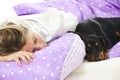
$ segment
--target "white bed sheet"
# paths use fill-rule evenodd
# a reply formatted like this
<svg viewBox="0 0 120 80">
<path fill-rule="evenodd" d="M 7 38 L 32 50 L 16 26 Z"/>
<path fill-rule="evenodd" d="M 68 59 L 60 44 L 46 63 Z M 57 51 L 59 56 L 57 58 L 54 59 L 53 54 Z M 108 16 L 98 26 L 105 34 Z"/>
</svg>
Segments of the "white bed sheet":
<svg viewBox="0 0 120 80">
<path fill-rule="evenodd" d="M 90 62 L 84 61 L 84 63 L 77 69 L 72 73 L 70 74 L 66 80 L 120 80 L 120 57 L 116 58 L 115 58 L 102 61 L 96 62 Z"/>
</svg>

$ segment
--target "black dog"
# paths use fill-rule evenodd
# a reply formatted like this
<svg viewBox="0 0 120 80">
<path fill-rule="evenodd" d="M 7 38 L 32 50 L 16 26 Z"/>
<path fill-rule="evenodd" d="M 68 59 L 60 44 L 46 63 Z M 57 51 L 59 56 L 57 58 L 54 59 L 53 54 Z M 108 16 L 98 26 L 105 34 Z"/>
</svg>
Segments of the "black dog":
<svg viewBox="0 0 120 80">
<path fill-rule="evenodd" d="M 120 41 L 120 18 L 102 18 L 96 17 L 98 18 L 94 18 L 88 19 L 84 21 L 79 23 L 76 28 L 75 33 L 79 35 L 82 39 L 84 42 L 86 46 L 86 59 L 89 61 L 97 61 L 104 60 L 108 58 L 108 54 L 107 54 L 110 48 L 118 42 Z"/>
</svg>

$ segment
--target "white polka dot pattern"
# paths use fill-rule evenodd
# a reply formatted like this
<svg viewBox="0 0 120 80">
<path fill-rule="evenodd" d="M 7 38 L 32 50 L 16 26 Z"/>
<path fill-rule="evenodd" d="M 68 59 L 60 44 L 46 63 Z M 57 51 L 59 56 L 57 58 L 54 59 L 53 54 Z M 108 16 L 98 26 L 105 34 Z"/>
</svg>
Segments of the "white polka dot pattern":
<svg viewBox="0 0 120 80">
<path fill-rule="evenodd" d="M 120 40 L 118 43 L 114 45 L 112 49 L 110 49 L 109 54 L 108 52 L 109 58 L 113 58 L 120 57 Z"/>
<path fill-rule="evenodd" d="M 38 2 L 39 3 L 28 4 L 30 3 L 26 4 L 21 4 L 14 6 L 14 8 L 17 14 L 20 15 L 34 14 L 43 12 L 45 10 L 51 7 L 54 7 L 58 9 L 62 10 L 66 12 L 71 13 L 77 16 L 79 20 L 83 20 L 93 17 L 120 17 L 120 12 L 119 8 L 120 8 L 119 4 L 120 4 L 119 0 L 48 0 L 40 3 Z"/>
</svg>

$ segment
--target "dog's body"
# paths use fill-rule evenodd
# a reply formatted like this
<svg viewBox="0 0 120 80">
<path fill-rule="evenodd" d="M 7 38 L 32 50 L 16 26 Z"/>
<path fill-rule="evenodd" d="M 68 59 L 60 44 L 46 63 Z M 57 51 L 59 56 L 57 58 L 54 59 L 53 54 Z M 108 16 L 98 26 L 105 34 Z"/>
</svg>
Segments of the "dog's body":
<svg viewBox="0 0 120 80">
<path fill-rule="evenodd" d="M 108 54 L 107 54 L 109 49 L 118 42 L 120 41 L 120 18 L 97 18 L 99 17 L 96 18 L 88 19 L 84 21 L 79 23 L 76 28 L 75 33 L 76 33 L 82 38 L 85 43 L 86 47 L 86 54 L 87 52 L 86 59 L 89 61 L 98 61 L 103 60 L 108 58 Z"/>
</svg>

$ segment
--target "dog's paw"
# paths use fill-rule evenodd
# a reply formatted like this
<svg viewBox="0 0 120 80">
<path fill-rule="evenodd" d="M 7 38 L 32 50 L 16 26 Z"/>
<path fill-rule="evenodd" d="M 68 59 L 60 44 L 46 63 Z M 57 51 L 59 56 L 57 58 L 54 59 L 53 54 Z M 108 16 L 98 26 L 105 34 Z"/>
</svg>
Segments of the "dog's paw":
<svg viewBox="0 0 120 80">
<path fill-rule="evenodd" d="M 101 51 L 99 54 L 99 58 L 100 60 L 104 60 L 108 59 L 108 52 Z"/>
<path fill-rule="evenodd" d="M 90 62 L 99 61 L 105 60 L 108 59 L 108 52 L 105 52 L 101 51 L 98 55 L 98 56 L 91 54 L 87 54 L 85 58 Z"/>
</svg>

